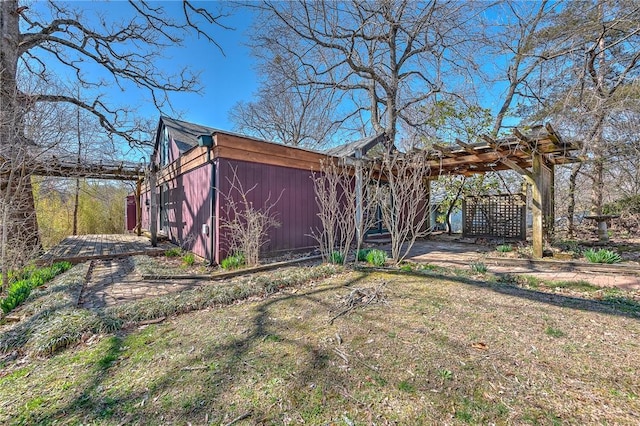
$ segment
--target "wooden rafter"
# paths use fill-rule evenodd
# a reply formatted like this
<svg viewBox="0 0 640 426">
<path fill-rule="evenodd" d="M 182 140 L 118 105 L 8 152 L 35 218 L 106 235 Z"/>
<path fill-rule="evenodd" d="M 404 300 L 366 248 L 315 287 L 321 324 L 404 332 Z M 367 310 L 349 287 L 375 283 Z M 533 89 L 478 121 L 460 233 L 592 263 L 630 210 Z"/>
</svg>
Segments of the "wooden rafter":
<svg viewBox="0 0 640 426">
<path fill-rule="evenodd" d="M 453 174 L 473 174 L 512 169 L 531 179 L 532 158 L 535 153 L 543 154 L 547 162 L 554 165 L 573 163 L 581 160 L 569 154 L 573 151 L 579 150 L 579 146 L 564 142 L 550 124 L 534 127 L 530 132 L 524 132 L 517 129 L 513 129 L 513 135 L 497 139 L 486 135 L 480 136 L 483 142 L 472 144 L 456 139 L 454 146 L 447 146 L 436 144 L 432 146 L 433 152 L 427 157 L 434 175 Z"/>
<path fill-rule="evenodd" d="M 125 162 L 115 162 L 92 164 L 65 161 L 56 157 L 46 158 L 38 157 L 27 162 L 32 175 L 38 176 L 81 178 L 101 179 L 110 180 L 136 180 L 144 176 L 144 169 L 142 164 Z M 10 160 L 0 159 L 0 162 L 5 163 Z"/>
</svg>

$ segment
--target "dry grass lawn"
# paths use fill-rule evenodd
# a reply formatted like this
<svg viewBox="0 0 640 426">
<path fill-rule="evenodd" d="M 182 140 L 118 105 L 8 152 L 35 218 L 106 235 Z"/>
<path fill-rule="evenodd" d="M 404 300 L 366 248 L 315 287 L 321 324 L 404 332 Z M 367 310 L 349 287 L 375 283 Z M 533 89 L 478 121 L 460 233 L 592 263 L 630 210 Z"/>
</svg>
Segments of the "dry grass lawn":
<svg viewBox="0 0 640 426">
<path fill-rule="evenodd" d="M 572 424 L 640 424 L 640 374 L 640 317 L 637 312 L 617 311 L 602 302 L 540 292 L 467 278 L 422 276 L 418 274 L 353 271 L 306 286 L 222 308 L 213 308 L 170 318 L 162 323 L 130 328 L 116 335 L 94 336 L 74 348 L 45 359 L 20 359 L 5 364 L 0 375 L 0 423 L 5 424 L 269 424 Z M 382 300 L 356 308 L 329 322 L 344 309 L 343 300 L 355 288 L 380 288 Z"/>
</svg>

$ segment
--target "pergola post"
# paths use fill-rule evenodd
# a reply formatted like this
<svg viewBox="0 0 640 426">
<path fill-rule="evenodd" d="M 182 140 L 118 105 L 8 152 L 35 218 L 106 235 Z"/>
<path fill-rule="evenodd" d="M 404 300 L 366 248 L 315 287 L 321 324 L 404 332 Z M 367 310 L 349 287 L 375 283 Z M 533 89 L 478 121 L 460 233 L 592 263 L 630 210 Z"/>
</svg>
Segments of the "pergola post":
<svg viewBox="0 0 640 426">
<path fill-rule="evenodd" d="M 542 187 L 541 174 L 541 155 L 537 153 L 533 153 L 532 163 L 533 169 L 532 190 L 532 213 L 533 221 L 532 226 L 533 252 L 533 256 L 537 258 L 543 258 L 543 229 L 542 196 L 543 198 L 541 187 Z"/>
<path fill-rule="evenodd" d="M 364 211 L 363 170 L 362 149 L 357 149 L 355 153 L 355 179 L 356 213 L 355 217 L 356 225 L 356 231 L 357 243 L 359 244 L 363 241 L 365 229 L 364 228 Z"/>
<path fill-rule="evenodd" d="M 156 172 L 155 167 L 156 166 L 152 165 L 149 172 L 150 206 L 150 215 L 149 213 L 151 241 L 152 247 L 157 247 L 157 209 L 156 186 Z"/>
<path fill-rule="evenodd" d="M 141 178 L 137 180 L 136 187 L 136 198 L 135 196 L 136 204 L 136 220 L 137 218 L 136 227 L 136 232 L 137 236 L 141 236 L 142 230 L 142 215 L 141 196 L 142 180 Z"/>
<path fill-rule="evenodd" d="M 532 235 L 533 243 L 533 256 L 537 258 L 543 258 L 544 242 L 552 240 L 554 228 L 554 168 L 553 164 L 547 163 L 542 154 L 535 152 L 532 155 L 532 203 L 533 225 Z"/>
<path fill-rule="evenodd" d="M 425 194 L 427 217 L 426 227 L 432 232 L 433 230 L 432 216 L 431 203 L 431 184 L 432 180 L 431 177 L 425 178 Z"/>
</svg>

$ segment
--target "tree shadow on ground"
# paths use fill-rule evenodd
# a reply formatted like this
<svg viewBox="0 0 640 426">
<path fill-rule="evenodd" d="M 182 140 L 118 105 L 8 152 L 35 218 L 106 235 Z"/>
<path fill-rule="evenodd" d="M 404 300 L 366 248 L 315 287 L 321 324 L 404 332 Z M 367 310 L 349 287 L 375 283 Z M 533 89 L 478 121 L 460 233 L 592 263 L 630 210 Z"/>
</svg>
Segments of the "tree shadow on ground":
<svg viewBox="0 0 640 426">
<path fill-rule="evenodd" d="M 294 293 L 276 293 L 259 302 L 252 308 L 251 327 L 242 336 L 238 335 L 225 342 L 207 347 L 203 351 L 187 356 L 171 366 L 164 374 L 142 389 L 131 392 L 110 393 L 107 397 L 104 381 L 109 377 L 113 368 L 117 366 L 123 343 L 126 339 L 126 331 L 110 339 L 109 346 L 93 372 L 93 377 L 73 399 L 36 420 L 41 423 L 49 423 L 70 415 L 83 422 L 110 421 L 119 416 L 125 422 L 152 422 L 191 421 L 199 424 L 228 422 L 237 416 L 251 418 L 253 422 L 277 421 L 269 418 L 271 414 L 254 409 L 249 402 L 245 407 L 229 407 L 227 413 L 220 413 L 211 404 L 222 397 L 236 385 L 234 381 L 252 367 L 251 351 L 266 341 L 275 341 L 279 345 L 291 345 L 301 356 L 294 362 L 295 370 L 285 378 L 288 388 L 295 391 L 304 390 L 321 393 L 340 386 L 349 387 L 348 379 L 327 368 L 330 352 L 318 345 L 293 338 L 277 331 L 270 318 L 274 311 L 293 301 L 308 301 L 328 311 L 334 307 L 322 300 L 322 295 L 355 285 L 367 278 L 367 274 L 361 273 L 347 282 Z M 159 419 L 138 409 L 150 398 L 159 398 L 163 395 L 169 393 L 182 383 L 185 376 L 195 376 L 199 389 L 189 394 L 189 400 L 173 405 Z M 321 396 L 317 405 L 309 410 L 321 410 Z M 216 369 L 199 368 L 215 363 Z M 304 421 L 301 416 L 293 422 Z"/>
<path fill-rule="evenodd" d="M 640 302 L 622 297 L 611 296 L 605 300 L 597 300 L 540 291 L 524 288 L 508 282 L 488 281 L 455 275 L 450 275 L 432 272 L 426 273 L 403 271 L 390 269 L 383 272 L 398 276 L 410 276 L 424 278 L 432 278 L 452 281 L 485 289 L 505 295 L 521 298 L 555 306 L 625 317 L 636 319 L 640 319 Z"/>
</svg>

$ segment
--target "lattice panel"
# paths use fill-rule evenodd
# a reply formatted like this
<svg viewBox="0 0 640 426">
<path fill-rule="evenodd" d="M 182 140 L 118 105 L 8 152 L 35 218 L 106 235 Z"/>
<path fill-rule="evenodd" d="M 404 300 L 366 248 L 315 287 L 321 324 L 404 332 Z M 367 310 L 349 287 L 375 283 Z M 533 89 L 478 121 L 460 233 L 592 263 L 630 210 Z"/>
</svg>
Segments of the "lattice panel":
<svg viewBox="0 0 640 426">
<path fill-rule="evenodd" d="M 526 240 L 526 199 L 523 194 L 507 195 L 495 195 L 479 197 L 468 197 L 463 200 L 463 237 L 480 237 Z"/>
</svg>

